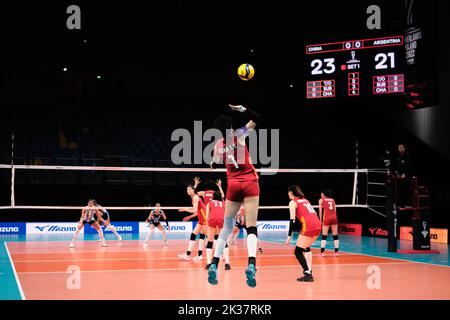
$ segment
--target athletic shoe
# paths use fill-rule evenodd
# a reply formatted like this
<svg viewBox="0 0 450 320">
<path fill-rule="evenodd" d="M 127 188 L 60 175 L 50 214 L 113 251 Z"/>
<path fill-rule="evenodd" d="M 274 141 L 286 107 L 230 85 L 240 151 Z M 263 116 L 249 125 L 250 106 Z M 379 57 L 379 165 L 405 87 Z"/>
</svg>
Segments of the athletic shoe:
<svg viewBox="0 0 450 320">
<path fill-rule="evenodd" d="M 303 277 L 298 278 L 297 281 L 302 282 L 313 282 L 314 280 L 313 276 L 311 275 L 313 274 L 307 273 L 305 272 Z"/>
<path fill-rule="evenodd" d="M 74 248 L 74 243 L 72 241 L 70 244 L 70 248 Z"/>
<path fill-rule="evenodd" d="M 321 253 L 321 257 L 325 257 L 325 253 L 323 253 L 325 252 Z"/>
<path fill-rule="evenodd" d="M 121 236 L 119 235 L 117 239 L 118 241 L 122 241 L 123 240 Z"/>
<path fill-rule="evenodd" d="M 258 248 L 258 251 L 261 253 L 263 253 L 263 249 L 261 248 L 262 247 Z"/>
<path fill-rule="evenodd" d="M 186 260 L 190 260 L 191 258 L 190 256 L 185 253 L 186 254 L 180 254 L 177 256 L 181 259 Z"/>
<path fill-rule="evenodd" d="M 103 242 L 101 246 L 103 247 L 107 247 L 108 246 L 106 242 Z"/>
<path fill-rule="evenodd" d="M 230 264 L 225 264 L 225 270 L 230 270 L 231 268 Z"/>
<path fill-rule="evenodd" d="M 205 268 L 205 269 L 209 270 L 209 268 L 211 265 L 211 263 L 210 263 L 206 265 Z"/>
<path fill-rule="evenodd" d="M 245 272 L 247 278 L 246 283 L 247 281 L 248 286 L 253 288 L 256 287 L 256 280 L 255 278 L 256 272 L 254 264 L 249 264 Z"/>
<path fill-rule="evenodd" d="M 164 246 L 168 246 L 168 244 L 167 240 L 164 240 Z"/>
<path fill-rule="evenodd" d="M 203 260 L 203 256 L 197 256 L 192 259 L 195 261 L 199 261 Z"/>
<path fill-rule="evenodd" d="M 148 247 L 148 242 L 146 241 L 144 241 L 144 247 Z"/>
<path fill-rule="evenodd" d="M 334 254 L 334 257 L 338 257 L 339 255 L 338 251 L 337 253 L 336 251 Z"/>
<path fill-rule="evenodd" d="M 101 242 L 101 239 L 98 239 L 97 242 Z"/>
<path fill-rule="evenodd" d="M 211 265 L 208 270 L 208 282 L 212 285 L 216 285 L 218 284 L 217 275 L 217 266 L 215 264 L 211 264 Z"/>
</svg>

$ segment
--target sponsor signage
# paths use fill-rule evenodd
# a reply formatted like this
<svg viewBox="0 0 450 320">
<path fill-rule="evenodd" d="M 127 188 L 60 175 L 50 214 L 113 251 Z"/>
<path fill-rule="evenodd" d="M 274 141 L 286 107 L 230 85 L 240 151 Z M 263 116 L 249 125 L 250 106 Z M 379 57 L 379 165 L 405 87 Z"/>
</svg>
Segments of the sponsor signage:
<svg viewBox="0 0 450 320">
<path fill-rule="evenodd" d="M 76 230 L 78 223 L 73 223 L 53 222 L 44 222 L 40 223 L 26 223 L 26 234 L 63 234 L 72 233 Z M 84 229 L 79 232 L 83 233 Z"/>
<path fill-rule="evenodd" d="M 338 232 L 339 234 L 348 235 L 361 236 L 362 234 L 362 225 L 360 224 L 354 224 L 340 223 L 338 227 Z"/>
<path fill-rule="evenodd" d="M 371 236 L 376 237 L 382 237 L 386 238 L 388 235 L 388 230 L 385 229 L 385 227 L 377 226 L 378 225 L 374 225 L 372 226 L 365 226 L 364 230 L 363 231 L 363 235 Z"/>
<path fill-rule="evenodd" d="M 26 223 L 20 223 L 22 222 L 14 223 L 2 223 L 4 222 L 0 223 L 0 234 L 25 234 L 26 232 Z"/>
<path fill-rule="evenodd" d="M 432 228 L 430 228 L 430 237 L 431 243 L 440 243 L 447 244 L 448 242 L 448 229 Z M 407 240 L 412 241 L 413 239 L 413 232 L 412 227 L 402 226 L 404 227 L 400 227 L 400 240 Z"/>
<path fill-rule="evenodd" d="M 167 225 L 165 221 L 160 222 L 160 223 L 166 231 L 170 232 L 179 233 L 186 233 L 184 232 L 191 233 L 193 230 L 193 222 L 173 222 L 169 221 L 169 227 L 167 227 Z M 149 224 L 144 222 L 140 222 L 139 225 L 139 232 L 142 233 L 148 233 L 149 231 Z M 158 228 L 154 228 L 154 232 L 161 232 Z"/>
<path fill-rule="evenodd" d="M 273 231 L 280 232 L 286 232 L 286 234 L 289 230 L 289 221 L 258 221 L 257 226 L 258 233 L 259 232 L 263 232 L 270 231 L 275 232 Z"/>
<path fill-rule="evenodd" d="M 119 234 L 124 233 L 138 233 L 139 231 L 139 223 L 137 222 L 124 222 L 118 221 L 111 224 L 116 230 Z M 97 232 L 94 228 L 87 224 L 86 224 L 84 228 L 86 234 L 97 234 Z M 108 234 L 113 233 L 106 226 L 102 225 L 101 227 L 104 233 L 104 234 Z"/>
</svg>

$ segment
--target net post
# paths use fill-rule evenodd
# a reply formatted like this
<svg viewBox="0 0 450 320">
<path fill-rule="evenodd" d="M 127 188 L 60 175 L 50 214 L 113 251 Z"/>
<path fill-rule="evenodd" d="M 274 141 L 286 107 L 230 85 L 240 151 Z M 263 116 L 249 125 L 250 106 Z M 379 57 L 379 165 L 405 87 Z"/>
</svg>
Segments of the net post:
<svg viewBox="0 0 450 320">
<path fill-rule="evenodd" d="M 13 165 L 11 168 L 11 206 L 14 207 L 15 205 L 15 168 Z"/>
<path fill-rule="evenodd" d="M 395 198 L 395 178 L 390 172 L 387 178 L 386 191 L 386 205 L 387 219 L 388 241 L 388 252 L 397 252 L 397 208 Z"/>
</svg>

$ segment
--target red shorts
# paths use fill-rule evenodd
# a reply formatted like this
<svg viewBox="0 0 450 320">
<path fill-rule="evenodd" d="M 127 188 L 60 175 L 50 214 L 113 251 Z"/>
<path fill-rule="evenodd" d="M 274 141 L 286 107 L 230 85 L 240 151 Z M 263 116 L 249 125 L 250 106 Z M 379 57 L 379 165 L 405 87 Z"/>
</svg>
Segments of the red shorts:
<svg viewBox="0 0 450 320">
<path fill-rule="evenodd" d="M 226 199 L 235 202 L 242 202 L 244 198 L 251 197 L 258 197 L 260 192 L 258 180 L 244 181 L 238 181 L 233 179 L 228 181 L 228 186 L 227 190 Z"/>
<path fill-rule="evenodd" d="M 314 230 L 310 230 L 304 231 L 306 232 L 301 231 L 301 235 L 308 237 L 312 237 L 311 238 L 319 236 L 321 234 L 321 230 L 320 229 L 316 229 Z"/>
<path fill-rule="evenodd" d="M 325 221 L 324 219 L 323 225 L 326 226 L 337 225 L 338 223 L 337 219 L 326 219 Z"/>
<path fill-rule="evenodd" d="M 198 224 L 202 225 L 206 225 L 206 221 L 202 219 L 199 219 L 198 222 Z"/>
<path fill-rule="evenodd" d="M 222 219 L 212 219 L 208 221 L 208 226 L 214 228 L 223 228 L 224 220 Z"/>
</svg>

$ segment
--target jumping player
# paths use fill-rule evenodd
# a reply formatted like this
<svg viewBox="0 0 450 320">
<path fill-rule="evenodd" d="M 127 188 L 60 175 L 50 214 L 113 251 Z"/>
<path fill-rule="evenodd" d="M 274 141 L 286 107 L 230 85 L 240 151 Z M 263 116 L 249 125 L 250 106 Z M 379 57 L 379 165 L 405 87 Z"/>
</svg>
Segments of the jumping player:
<svg viewBox="0 0 450 320">
<path fill-rule="evenodd" d="M 96 220 L 94 216 L 97 216 L 97 219 L 101 217 L 99 210 L 95 206 L 95 200 L 91 199 L 88 202 L 87 206 L 83 208 L 79 222 L 77 226 L 77 229 L 74 234 L 72 240 L 70 244 L 70 248 L 74 248 L 74 242 L 77 238 L 80 231 L 84 228 L 85 224 L 89 224 L 92 227 L 97 230 L 101 240 L 101 244 L 103 247 L 107 247 L 107 243 L 105 241 L 102 230 Z"/>
<path fill-rule="evenodd" d="M 148 245 L 148 241 L 152 235 L 156 226 L 162 233 L 162 235 L 164 246 L 168 246 L 168 243 L 166 237 L 166 233 L 164 228 L 161 224 L 160 221 L 161 219 L 165 220 L 168 227 L 169 227 L 169 225 L 167 221 L 167 218 L 164 212 L 160 207 L 160 203 L 156 203 L 155 205 L 155 209 L 151 211 L 148 217 L 145 222 L 150 224 L 149 225 L 149 232 L 144 242 L 144 246 L 147 247 Z"/>
<path fill-rule="evenodd" d="M 223 200 L 223 192 L 216 191 L 213 196 L 212 200 L 210 201 L 206 207 L 206 213 L 208 225 L 207 232 L 207 237 L 208 241 L 206 249 L 207 255 L 207 262 L 206 269 L 209 269 L 211 263 L 213 251 L 213 246 L 216 239 L 223 227 L 224 217 L 225 202 Z M 229 248 L 227 243 L 224 250 L 225 268 L 227 270 L 231 269 L 229 262 Z"/>
<path fill-rule="evenodd" d="M 290 215 L 290 221 L 289 234 L 285 244 L 289 244 L 292 234 L 296 218 L 301 222 L 301 230 L 297 240 L 296 247 L 294 252 L 296 257 L 304 271 L 304 276 L 297 279 L 297 281 L 304 282 L 312 282 L 314 281 L 312 273 L 312 254 L 310 246 L 312 245 L 320 234 L 321 224 L 320 226 L 320 221 L 314 209 L 308 200 L 306 199 L 299 186 L 294 185 L 288 188 L 288 194 L 290 201 L 289 205 Z"/>
<path fill-rule="evenodd" d="M 229 238 L 229 243 L 236 244 L 237 244 L 237 238 L 240 232 L 240 230 L 246 228 L 245 217 L 245 209 L 243 204 L 242 203 L 239 211 L 236 216 L 235 220 L 235 224 L 233 228 L 233 231 Z M 258 251 L 263 254 L 263 250 L 261 246 L 261 243 L 258 238 Z"/>
<path fill-rule="evenodd" d="M 179 255 L 180 258 L 186 260 L 190 260 L 190 256 L 193 249 L 195 245 L 197 235 L 200 233 L 200 237 L 198 251 L 198 255 L 194 259 L 194 261 L 198 261 L 203 259 L 202 254 L 203 253 L 204 241 L 206 233 L 206 209 L 204 204 L 202 200 L 199 195 L 197 195 L 195 188 L 191 185 L 187 185 L 187 194 L 191 197 L 193 208 L 180 208 L 179 211 L 182 212 L 188 212 L 192 214 L 184 218 L 183 217 L 183 221 L 187 221 L 195 217 L 198 217 L 198 222 L 191 235 L 189 244 L 187 252 Z"/>
<path fill-rule="evenodd" d="M 215 144 L 211 167 L 215 168 L 216 164 L 222 160 L 226 166 L 227 174 L 227 191 L 225 207 L 225 211 L 224 226 L 219 236 L 211 265 L 208 272 L 208 282 L 214 285 L 218 284 L 217 275 L 218 264 L 223 251 L 227 243 L 227 239 L 232 232 L 235 216 L 239 210 L 242 202 L 244 203 L 247 235 L 248 261 L 248 266 L 245 271 L 247 285 L 251 287 L 256 287 L 256 256 L 258 239 L 257 238 L 257 219 L 259 203 L 259 189 L 258 176 L 251 161 L 248 149 L 244 140 L 255 127 L 257 123 L 252 120 L 259 121 L 260 116 L 253 111 L 240 105 L 228 105 L 233 110 L 243 113 L 247 112 L 251 114 L 252 118 L 245 126 L 234 131 L 232 118 L 222 116 L 216 119 L 216 127 L 222 131 L 222 138 Z"/>
<path fill-rule="evenodd" d="M 321 191 L 321 198 L 319 201 L 319 213 L 320 221 L 322 221 L 322 230 L 321 251 L 321 255 L 324 256 L 325 254 L 325 248 L 327 240 L 329 228 L 331 227 L 335 252 L 334 253 L 334 257 L 338 256 L 339 246 L 338 228 L 338 224 L 336 208 L 335 200 L 331 196 L 331 191 L 328 189 L 326 189 Z"/>
<path fill-rule="evenodd" d="M 122 237 L 118 234 L 114 227 L 111 223 L 110 218 L 110 216 L 107 210 L 105 209 L 94 200 L 95 207 L 99 210 L 101 216 L 96 219 L 97 222 L 101 227 L 102 223 L 105 227 L 105 229 L 108 229 L 112 231 L 117 238 L 118 241 L 122 241 Z M 98 239 L 99 243 L 102 239 Z"/>
</svg>

